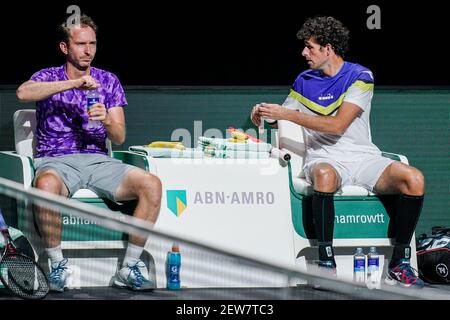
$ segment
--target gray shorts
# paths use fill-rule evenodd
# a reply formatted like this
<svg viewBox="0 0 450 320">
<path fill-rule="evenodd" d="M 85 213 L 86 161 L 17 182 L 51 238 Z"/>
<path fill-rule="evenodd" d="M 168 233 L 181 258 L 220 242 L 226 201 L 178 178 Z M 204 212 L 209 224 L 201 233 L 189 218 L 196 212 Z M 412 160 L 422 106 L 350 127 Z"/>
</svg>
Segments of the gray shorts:
<svg viewBox="0 0 450 320">
<path fill-rule="evenodd" d="M 73 154 L 54 157 L 35 158 L 34 163 L 36 171 L 36 176 L 42 171 L 51 169 L 57 172 L 68 189 L 70 198 L 78 189 L 89 189 L 95 192 L 101 198 L 105 198 L 116 201 L 116 190 L 122 182 L 127 172 L 134 167 L 123 163 L 119 160 L 110 157 L 105 155 L 97 154 Z"/>
<path fill-rule="evenodd" d="M 328 163 L 335 169 L 341 178 L 341 186 L 352 185 L 358 185 L 374 193 L 374 188 L 380 177 L 384 171 L 391 163 L 395 162 L 395 160 L 377 155 L 368 154 L 368 155 L 361 159 L 350 161 L 340 161 L 338 162 L 328 158 L 318 158 L 310 159 L 304 166 L 305 177 L 308 183 L 313 184 L 311 177 L 314 166 L 319 163 Z"/>
</svg>

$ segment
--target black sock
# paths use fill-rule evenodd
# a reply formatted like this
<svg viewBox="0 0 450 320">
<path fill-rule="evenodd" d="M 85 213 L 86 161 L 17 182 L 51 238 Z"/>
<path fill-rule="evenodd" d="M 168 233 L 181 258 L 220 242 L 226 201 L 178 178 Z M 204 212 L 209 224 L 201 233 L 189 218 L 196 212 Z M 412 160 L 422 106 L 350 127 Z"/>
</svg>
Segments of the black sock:
<svg viewBox="0 0 450 320">
<path fill-rule="evenodd" d="M 399 265 L 401 260 L 409 260 L 411 256 L 411 248 L 408 243 L 408 245 L 400 244 L 396 244 L 394 247 L 393 251 L 392 258 L 389 264 L 389 268 L 392 268 L 398 265 Z"/>
<path fill-rule="evenodd" d="M 397 265 L 401 259 L 409 259 L 411 250 L 410 246 L 411 239 L 416 227 L 423 205 L 424 196 L 413 196 L 401 194 L 398 199 L 395 216 L 396 226 L 395 246 L 390 264 L 390 267 Z"/>
<path fill-rule="evenodd" d="M 332 247 L 335 214 L 334 205 L 334 193 L 329 193 L 314 191 L 312 201 L 314 224 L 319 247 L 319 261 L 334 261 L 334 254 Z"/>
<path fill-rule="evenodd" d="M 319 260 L 322 261 L 331 261 L 336 265 L 334 257 L 334 250 L 333 252 L 332 242 L 319 242 Z"/>
</svg>

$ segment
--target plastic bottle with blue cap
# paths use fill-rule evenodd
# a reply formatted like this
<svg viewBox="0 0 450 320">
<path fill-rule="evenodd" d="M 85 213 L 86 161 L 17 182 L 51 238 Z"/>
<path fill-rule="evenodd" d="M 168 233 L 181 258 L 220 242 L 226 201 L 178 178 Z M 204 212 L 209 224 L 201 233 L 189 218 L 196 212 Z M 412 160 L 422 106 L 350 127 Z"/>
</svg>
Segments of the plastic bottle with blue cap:
<svg viewBox="0 0 450 320">
<path fill-rule="evenodd" d="M 177 290 L 181 288 L 180 272 L 181 264 L 181 254 L 177 243 L 173 243 L 171 250 L 167 255 L 167 271 L 166 269 L 167 275 L 167 283 L 166 287 L 170 290 Z"/>
</svg>

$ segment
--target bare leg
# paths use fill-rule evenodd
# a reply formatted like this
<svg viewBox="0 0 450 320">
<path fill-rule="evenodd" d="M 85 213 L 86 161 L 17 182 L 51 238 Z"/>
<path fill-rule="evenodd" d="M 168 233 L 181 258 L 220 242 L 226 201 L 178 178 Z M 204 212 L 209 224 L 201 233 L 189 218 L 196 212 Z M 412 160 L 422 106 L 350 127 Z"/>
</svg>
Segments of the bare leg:
<svg viewBox="0 0 450 320">
<path fill-rule="evenodd" d="M 61 244 L 62 224 L 61 213 L 41 207 L 36 206 L 37 216 L 36 214 L 37 220 L 46 248 L 53 248 L 58 246 Z M 46 170 L 38 174 L 35 180 L 35 187 L 43 191 L 49 192 L 57 195 L 68 196 L 68 190 L 56 171 L 52 170 Z"/>
<path fill-rule="evenodd" d="M 138 168 L 129 170 L 123 181 L 116 191 L 116 201 L 124 201 L 138 198 L 138 203 L 134 213 L 134 217 L 148 221 L 155 224 L 160 211 L 162 187 L 159 178 L 141 169 Z M 138 236 L 130 235 L 129 242 L 135 245 L 142 247 L 145 245 L 146 239 Z"/>
<path fill-rule="evenodd" d="M 425 184 L 423 174 L 417 169 L 411 166 L 398 162 L 394 162 L 387 167 L 377 182 L 374 188 L 377 193 L 384 194 L 404 194 L 414 196 L 422 196 L 424 193 Z"/>
<path fill-rule="evenodd" d="M 334 168 L 330 164 L 326 163 L 319 163 L 314 166 L 313 171 L 312 178 L 313 186 L 315 191 L 332 193 L 336 192 L 339 187 L 341 183 L 341 179 L 339 175 Z"/>
</svg>

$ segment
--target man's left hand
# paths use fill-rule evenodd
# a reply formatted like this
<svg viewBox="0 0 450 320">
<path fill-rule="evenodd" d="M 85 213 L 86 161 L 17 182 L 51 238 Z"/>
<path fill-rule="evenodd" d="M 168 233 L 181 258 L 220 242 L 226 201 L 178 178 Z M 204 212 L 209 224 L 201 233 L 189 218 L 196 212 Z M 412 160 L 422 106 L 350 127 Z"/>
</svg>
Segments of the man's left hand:
<svg viewBox="0 0 450 320">
<path fill-rule="evenodd" d="M 89 120 L 96 120 L 100 121 L 105 124 L 106 124 L 108 117 L 108 113 L 105 105 L 101 103 L 96 103 L 98 104 L 94 104 L 88 111 L 88 114 Z"/>
</svg>

